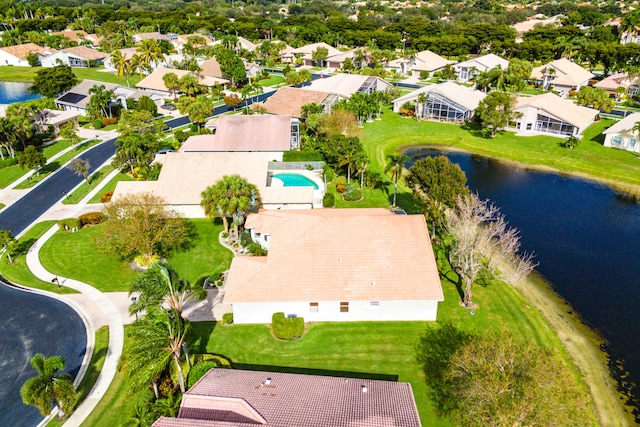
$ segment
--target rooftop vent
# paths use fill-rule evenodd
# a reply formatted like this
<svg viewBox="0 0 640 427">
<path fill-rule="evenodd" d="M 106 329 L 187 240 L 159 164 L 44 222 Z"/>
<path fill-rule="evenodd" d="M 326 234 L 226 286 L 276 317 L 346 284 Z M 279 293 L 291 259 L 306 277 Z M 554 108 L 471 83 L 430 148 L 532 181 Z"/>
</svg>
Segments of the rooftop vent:
<svg viewBox="0 0 640 427">
<path fill-rule="evenodd" d="M 271 383 L 271 378 L 269 377 L 270 378 L 266 378 L 266 380 L 264 382 L 265 385 L 270 385 Z"/>
<path fill-rule="evenodd" d="M 367 393 L 368 390 L 366 386 L 364 385 L 362 385 L 361 388 L 362 393 Z"/>
<path fill-rule="evenodd" d="M 371 284 L 372 286 L 376 286 L 376 281 L 372 281 Z"/>
</svg>

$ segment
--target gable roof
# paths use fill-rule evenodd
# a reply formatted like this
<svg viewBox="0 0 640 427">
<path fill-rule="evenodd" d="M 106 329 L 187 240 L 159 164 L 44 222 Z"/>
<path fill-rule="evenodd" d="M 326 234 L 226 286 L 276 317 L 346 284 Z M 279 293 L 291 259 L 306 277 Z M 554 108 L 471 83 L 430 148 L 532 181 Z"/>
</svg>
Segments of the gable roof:
<svg viewBox="0 0 640 427">
<path fill-rule="evenodd" d="M 241 36 L 239 36 L 238 39 L 238 44 L 240 48 L 250 51 L 254 51 L 257 47 L 256 44 Z"/>
<path fill-rule="evenodd" d="M 637 122 L 640 122 L 640 113 L 634 113 L 627 116 L 621 120 L 614 124 L 604 131 L 602 133 L 606 135 L 611 134 L 627 132 L 631 131 Z"/>
<path fill-rule="evenodd" d="M 506 60 L 494 54 L 489 54 L 482 56 L 459 63 L 455 65 L 455 68 L 470 67 L 475 67 L 482 71 L 486 71 L 495 68 L 499 66 L 503 69 L 507 69 L 510 63 Z"/>
<path fill-rule="evenodd" d="M 223 76 L 220 65 L 215 57 L 211 57 L 211 58 L 207 60 L 200 64 L 202 74 L 208 76 L 223 78 Z"/>
<path fill-rule="evenodd" d="M 387 86 L 391 84 L 378 77 L 355 74 L 341 74 L 343 73 L 327 77 L 322 78 L 312 81 L 310 85 L 304 87 L 305 90 L 309 90 L 337 94 L 347 98 L 351 96 L 355 93 L 370 79 L 376 80 L 377 82 Z"/>
<path fill-rule="evenodd" d="M 103 59 L 109 56 L 108 54 L 89 48 L 85 46 L 77 46 L 73 47 L 62 49 L 62 52 L 65 52 L 82 59 L 89 60 L 98 60 Z"/>
<path fill-rule="evenodd" d="M 565 58 L 561 58 L 540 67 L 537 67 L 532 70 L 531 77 L 537 79 L 542 79 L 545 74 L 548 74 L 547 69 L 551 67 L 556 70 L 555 78 L 551 82 L 552 85 L 576 86 L 584 83 L 594 77 L 594 74 L 593 74 L 579 65 Z"/>
<path fill-rule="evenodd" d="M 67 38 L 71 41 L 80 43 L 83 40 L 87 40 L 88 38 L 87 39 L 88 34 L 83 30 L 66 30 L 62 31 L 49 33 L 52 35 L 60 35 Z"/>
<path fill-rule="evenodd" d="M 296 49 L 292 49 L 292 53 L 297 54 L 302 54 L 304 58 L 312 59 L 311 58 L 312 53 L 319 47 L 322 47 L 328 49 L 328 57 L 330 57 L 341 53 L 339 50 L 333 47 L 328 44 L 323 42 L 308 44 Z"/>
<path fill-rule="evenodd" d="M 165 35 L 159 32 L 149 32 L 147 33 L 140 33 L 134 34 L 134 36 L 133 37 L 139 40 L 149 39 L 160 40 L 164 40 L 169 41 L 169 38 Z"/>
<path fill-rule="evenodd" d="M 608 90 L 615 91 L 619 87 L 629 88 L 633 84 L 639 84 L 640 78 L 636 77 L 632 81 L 629 77 L 628 73 L 615 73 L 594 84 L 593 87 Z"/>
<path fill-rule="evenodd" d="M 443 68 L 452 62 L 443 57 L 429 50 L 425 50 L 417 53 L 416 56 L 417 62 L 413 69 L 417 71 L 423 71 L 421 70 L 430 71 L 437 70 Z"/>
<path fill-rule="evenodd" d="M 187 70 L 172 69 L 161 67 L 157 68 L 150 74 L 136 84 L 136 87 L 147 89 L 169 92 L 163 81 L 163 76 L 169 73 L 174 73 L 180 78 L 188 74 L 194 74 Z M 230 82 L 226 79 L 204 75 L 199 75 L 199 84 L 204 86 L 211 87 L 217 84 L 224 84 Z"/>
<path fill-rule="evenodd" d="M 330 94 L 326 92 L 306 90 L 303 88 L 285 87 L 281 87 L 261 105 L 271 114 L 287 115 L 300 118 L 302 106 L 312 103 L 321 104 Z"/>
<path fill-rule="evenodd" d="M 30 53 L 34 53 L 38 55 L 43 56 L 49 53 L 57 52 L 53 49 L 46 49 L 34 43 L 24 43 L 24 44 L 9 46 L 1 47 L 0 49 L 22 60 L 27 60 L 27 58 Z"/>
<path fill-rule="evenodd" d="M 264 257 L 234 257 L 225 286 L 224 303 L 305 301 L 358 301 L 443 300 L 443 294 L 425 219 L 422 215 L 398 216 L 385 209 L 311 209 L 313 210 L 264 211 L 249 215 L 244 228 L 271 235 L 268 255 Z"/>
<path fill-rule="evenodd" d="M 72 106 L 83 108 L 85 108 L 90 99 L 91 96 L 88 91 L 95 85 L 101 85 L 105 87 L 105 90 L 116 90 L 119 86 L 119 85 L 86 79 L 84 80 L 56 99 L 56 104 Z"/>
<path fill-rule="evenodd" d="M 401 97 L 394 100 L 394 104 L 400 104 L 415 99 L 421 93 L 436 93 L 470 110 L 475 110 L 479 104 L 486 96 L 484 92 L 448 81 L 436 85 L 426 86 L 413 91 Z"/>
<path fill-rule="evenodd" d="M 291 120 L 290 116 L 274 115 L 224 115 L 217 118 L 216 133 L 192 136 L 188 138 L 180 148 L 180 152 L 227 151 L 288 151 L 291 147 Z"/>
<path fill-rule="evenodd" d="M 594 120 L 594 117 L 599 114 L 599 111 L 591 108 L 576 105 L 571 101 L 560 97 L 550 92 L 530 97 L 517 97 L 515 110 L 527 107 L 532 107 L 542 110 L 555 117 L 565 122 L 580 128 Z"/>
<path fill-rule="evenodd" d="M 421 427 L 420 421 L 410 384 L 390 381 L 349 378 L 233 369 L 212 369 L 186 393 L 177 419 L 161 418 L 152 425 L 156 427 L 190 426 L 217 427 L 255 426 L 260 424 L 276 427 L 355 427 L 359 426 L 378 427 Z"/>
</svg>

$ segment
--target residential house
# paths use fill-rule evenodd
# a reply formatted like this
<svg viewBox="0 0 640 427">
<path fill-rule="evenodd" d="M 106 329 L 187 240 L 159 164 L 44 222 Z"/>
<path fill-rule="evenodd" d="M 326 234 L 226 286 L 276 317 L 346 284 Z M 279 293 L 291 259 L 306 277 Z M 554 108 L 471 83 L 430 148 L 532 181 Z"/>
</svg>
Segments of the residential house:
<svg viewBox="0 0 640 427">
<path fill-rule="evenodd" d="M 258 46 L 245 38 L 241 36 L 237 37 L 236 51 L 240 50 L 255 51 L 257 47 Z"/>
<path fill-rule="evenodd" d="M 154 91 L 169 94 L 171 91 L 167 89 L 164 83 L 163 77 L 167 74 L 171 73 L 175 74 L 180 78 L 186 75 L 191 74 L 195 75 L 198 79 L 199 84 L 208 88 L 211 88 L 217 85 L 225 85 L 230 81 L 226 79 L 201 74 L 197 75 L 187 70 L 183 70 L 166 68 L 156 68 L 153 72 L 140 81 L 136 86 L 141 89 Z"/>
<path fill-rule="evenodd" d="M 63 111 L 57 110 L 45 109 L 37 112 L 36 125 L 38 128 L 39 132 L 44 132 L 48 130 L 50 126 L 53 128 L 54 134 L 59 134 L 61 127 L 69 123 L 71 123 L 74 128 L 78 128 L 78 118 L 81 114 L 77 111 Z"/>
<path fill-rule="evenodd" d="M 167 36 L 170 40 L 177 52 L 181 52 L 185 45 L 189 42 L 189 38 L 193 36 L 198 36 L 203 37 L 205 41 L 205 45 L 196 45 L 195 48 L 200 48 L 214 45 L 213 37 L 207 36 L 201 34 L 192 34 L 186 34 L 182 35 L 174 34 L 167 34 Z"/>
<path fill-rule="evenodd" d="M 330 56 L 326 59 L 325 63 L 327 67 L 332 70 L 340 70 L 342 69 L 347 58 L 351 60 L 353 64 L 355 56 L 356 58 L 356 53 L 357 49 L 353 49 L 355 50 L 350 50 L 346 52 L 341 52 L 335 55 Z"/>
<path fill-rule="evenodd" d="M 457 123 L 461 123 L 472 119 L 479 104 L 487 96 L 483 92 L 452 82 L 445 82 L 435 85 L 422 87 L 393 101 L 393 111 L 398 112 L 405 103 L 409 102 L 416 105 L 416 114 L 428 120 Z M 419 104 L 420 95 L 424 93 L 424 104 Z"/>
<path fill-rule="evenodd" d="M 522 43 L 524 34 L 529 31 L 535 28 L 542 27 L 552 27 L 557 25 L 561 25 L 561 21 L 562 15 L 557 15 L 550 18 L 544 18 L 543 16 L 535 17 L 531 17 L 525 21 L 521 22 L 511 25 L 511 27 L 515 29 L 517 34 L 516 37 L 516 43 Z"/>
<path fill-rule="evenodd" d="M 338 49 L 334 48 L 326 43 L 322 42 L 317 43 L 309 44 L 293 50 L 292 52 L 295 56 L 303 61 L 303 65 L 308 66 L 316 66 L 316 61 L 313 60 L 313 53 L 319 48 L 326 48 L 328 53 L 327 58 L 341 53 Z M 318 66 L 325 66 L 323 64 Z"/>
<path fill-rule="evenodd" d="M 296 58 L 294 53 L 293 52 L 295 49 L 291 46 L 285 43 L 283 47 L 279 50 L 279 54 L 280 62 L 286 63 L 290 63 L 294 62 Z M 277 44 L 281 42 L 277 40 L 272 40 L 272 44 Z"/>
<path fill-rule="evenodd" d="M 640 153 L 640 143 L 639 129 L 634 129 L 640 121 L 640 113 L 633 113 L 618 122 L 602 132 L 605 137 L 604 146 L 622 149 L 635 152 Z"/>
<path fill-rule="evenodd" d="M 49 33 L 52 35 L 59 35 L 65 38 L 71 42 L 80 45 L 86 46 L 95 49 L 99 46 L 99 42 L 103 38 L 94 34 L 89 34 L 82 30 L 65 30 L 63 31 Z"/>
<path fill-rule="evenodd" d="M 265 425 L 276 427 L 357 427 L 420 427 L 421 423 L 410 384 L 401 382 L 329 376 L 213 368 L 183 395 L 177 418 L 160 417 L 152 427 L 233 427 Z"/>
<path fill-rule="evenodd" d="M 135 55 L 140 55 L 140 53 L 136 47 L 126 48 L 118 49 L 125 60 L 129 60 Z M 161 59 L 156 63 L 151 63 L 147 65 L 152 69 L 151 70 L 158 68 L 166 68 L 170 62 L 169 55 L 164 55 L 163 59 Z M 116 64 L 113 64 L 112 60 L 110 55 L 104 59 L 104 63 L 105 69 L 111 71 L 115 71 L 117 68 Z M 178 59 L 174 57 L 173 59 Z"/>
<path fill-rule="evenodd" d="M 426 71 L 431 74 L 441 70 L 452 62 L 441 56 L 429 50 L 425 50 L 417 53 L 413 56 L 400 58 L 390 61 L 385 65 L 385 69 L 389 71 L 395 70 L 399 75 L 406 75 L 410 72 L 415 73 L 419 73 L 422 71 Z"/>
<path fill-rule="evenodd" d="M 110 55 L 84 46 L 76 46 L 74 47 L 66 48 L 46 57 L 42 58 L 40 62 L 43 67 L 54 67 L 61 64 L 63 65 L 67 65 L 73 68 L 87 68 L 99 66 Z"/>
<path fill-rule="evenodd" d="M 453 65 L 457 75 L 457 80 L 460 82 L 466 82 L 473 81 L 475 76 L 481 73 L 485 73 L 495 68 L 500 67 L 503 69 L 507 69 L 509 65 L 508 61 L 494 54 L 489 54 L 472 59 Z"/>
<path fill-rule="evenodd" d="M 27 43 L 19 45 L 0 47 L 0 66 L 5 66 L 9 65 L 18 66 L 29 66 L 28 57 L 31 53 L 36 54 L 40 59 L 49 55 L 56 51 L 53 49 L 45 48 L 34 43 Z"/>
<path fill-rule="evenodd" d="M 570 90 L 579 90 L 581 87 L 589 84 L 589 80 L 593 78 L 593 74 L 579 65 L 565 58 L 561 58 L 539 67 L 532 68 L 531 77 L 546 90 L 551 89 L 567 97 Z"/>
<path fill-rule="evenodd" d="M 516 102 L 515 111 L 523 114 L 511 128 L 521 135 L 527 135 L 542 134 L 561 137 L 578 136 L 590 125 L 595 121 L 599 114 L 598 110 L 577 105 L 550 92 L 530 97 L 518 97 Z"/>
<path fill-rule="evenodd" d="M 244 65 L 247 78 L 251 79 L 257 77 L 261 76 L 263 71 L 261 67 L 256 63 L 243 60 Z"/>
<path fill-rule="evenodd" d="M 626 94 L 630 96 L 640 95 L 640 77 L 637 76 L 630 78 L 628 73 L 616 73 L 606 77 L 602 80 L 594 84 L 593 87 L 605 90 L 611 98 L 619 99 L 622 95 Z M 625 89 L 622 93 L 618 92 L 619 88 Z"/>
<path fill-rule="evenodd" d="M 200 64 L 201 71 L 200 74 L 207 76 L 223 79 L 229 82 L 223 75 L 221 70 L 220 65 L 215 57 L 211 57 L 211 58 L 201 63 Z M 246 74 L 248 78 L 252 78 L 258 76 L 262 74 L 262 68 L 255 63 L 242 60 L 244 65 Z"/>
<path fill-rule="evenodd" d="M 301 110 L 304 105 L 314 103 L 324 106 L 326 111 L 331 110 L 330 100 L 336 101 L 340 98 L 331 95 L 329 92 L 314 91 L 303 88 L 287 87 L 281 87 L 261 105 L 271 114 L 285 115 L 300 118 L 302 114 Z"/>
<path fill-rule="evenodd" d="M 159 32 L 151 32 L 147 33 L 138 33 L 133 35 L 133 43 L 136 44 L 140 43 L 142 40 L 151 39 L 158 41 L 162 40 L 169 41 L 170 41 L 168 37 L 166 35 L 162 34 Z"/>
<path fill-rule="evenodd" d="M 343 98 L 349 98 L 356 93 L 365 93 L 369 94 L 378 91 L 384 91 L 392 85 L 385 80 L 379 77 L 370 76 L 355 74 L 337 74 L 315 80 L 303 88 L 307 90 L 331 93 Z"/>
<path fill-rule="evenodd" d="M 397 215 L 386 209 L 348 209 L 319 209 L 292 211 L 262 211 L 248 216 L 245 225 L 253 240 L 269 251 L 266 256 L 234 257 L 226 279 L 223 303 L 232 305 L 235 323 L 269 323 L 274 312 L 283 312 L 290 317 L 302 317 L 307 321 L 383 321 L 436 320 L 438 302 L 444 299 L 441 284 L 424 215 Z"/>
</svg>

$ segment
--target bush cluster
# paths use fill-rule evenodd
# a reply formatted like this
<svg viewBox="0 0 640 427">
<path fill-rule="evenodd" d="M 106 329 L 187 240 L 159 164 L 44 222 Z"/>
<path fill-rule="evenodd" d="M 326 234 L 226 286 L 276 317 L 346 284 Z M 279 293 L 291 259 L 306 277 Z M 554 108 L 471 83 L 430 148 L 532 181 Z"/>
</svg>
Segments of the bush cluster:
<svg viewBox="0 0 640 427">
<path fill-rule="evenodd" d="M 218 367 L 218 365 L 215 361 L 211 360 L 204 360 L 206 361 L 199 362 L 192 366 L 187 376 L 187 387 L 190 388 L 208 372 L 212 369 Z"/>
<path fill-rule="evenodd" d="M 17 165 L 17 160 L 14 158 L 10 157 L 6 157 L 5 160 L 0 160 L 0 168 L 3 168 L 15 165 L 16 163 Z"/>
<path fill-rule="evenodd" d="M 359 188 L 358 189 L 358 185 L 353 182 L 347 184 L 344 191 L 343 196 L 344 200 L 347 201 L 356 201 L 361 199 L 362 198 L 362 194 Z"/>
<path fill-rule="evenodd" d="M 264 248 L 258 243 L 252 242 L 247 245 L 247 247 L 248 253 L 254 256 L 266 256 L 268 252 L 265 248 Z"/>
<path fill-rule="evenodd" d="M 110 202 L 113 195 L 113 191 L 107 191 L 100 196 L 100 202 L 102 203 L 106 203 Z"/>
<path fill-rule="evenodd" d="M 81 223 L 83 227 L 88 226 L 97 225 L 103 222 L 105 218 L 104 214 L 100 212 L 90 212 L 77 217 Z"/>
<path fill-rule="evenodd" d="M 95 129 L 102 129 L 104 126 L 102 121 L 103 120 L 99 118 L 92 121 L 92 125 L 94 128 Z"/>
<path fill-rule="evenodd" d="M 69 231 L 78 230 L 81 228 L 82 224 L 79 218 L 67 218 L 58 221 L 57 224 L 58 225 L 60 230 L 63 231 Z"/>
<path fill-rule="evenodd" d="M 338 193 L 342 193 L 341 194 L 345 192 L 345 184 L 342 182 L 337 182 L 336 185 L 336 191 L 337 189 Z"/>
<path fill-rule="evenodd" d="M 335 197 L 333 193 L 326 193 L 323 197 L 323 207 L 334 207 L 335 203 Z"/>
<path fill-rule="evenodd" d="M 234 318 L 233 313 L 226 313 L 224 314 L 223 315 L 223 324 L 233 324 L 234 322 Z"/>
<path fill-rule="evenodd" d="M 112 125 L 117 123 L 117 119 L 115 118 L 109 117 L 107 118 L 103 118 L 101 119 L 103 127 L 105 126 Z"/>
<path fill-rule="evenodd" d="M 286 340 L 293 340 L 299 338 L 304 332 L 304 318 L 300 317 L 292 318 L 286 318 L 283 312 L 278 312 L 273 314 L 272 319 L 272 331 L 276 338 Z"/>
</svg>

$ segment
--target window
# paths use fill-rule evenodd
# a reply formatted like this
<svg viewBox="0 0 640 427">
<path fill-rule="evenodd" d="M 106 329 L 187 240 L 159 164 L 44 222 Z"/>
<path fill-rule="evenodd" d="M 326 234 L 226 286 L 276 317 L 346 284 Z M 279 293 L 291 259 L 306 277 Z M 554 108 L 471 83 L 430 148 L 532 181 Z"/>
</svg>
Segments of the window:
<svg viewBox="0 0 640 427">
<path fill-rule="evenodd" d="M 349 312 L 349 302 L 340 302 L 340 312 L 347 313 L 345 312 Z"/>
<path fill-rule="evenodd" d="M 526 126 L 526 130 L 532 130 L 532 128 L 533 124 L 531 123 L 527 123 Z"/>
<path fill-rule="evenodd" d="M 310 302 L 309 304 L 309 308 L 311 313 L 317 313 L 319 309 L 319 305 L 318 302 Z"/>
<path fill-rule="evenodd" d="M 636 145 L 636 141 L 637 142 L 635 138 L 630 138 L 628 141 L 628 147 L 632 149 L 634 149 Z"/>
<path fill-rule="evenodd" d="M 614 136 L 612 141 L 612 145 L 616 146 L 620 146 L 622 142 L 622 137 L 620 136 Z"/>
<path fill-rule="evenodd" d="M 372 310 L 379 310 L 380 308 L 380 301 L 370 301 L 369 304 L 369 309 Z"/>
</svg>

